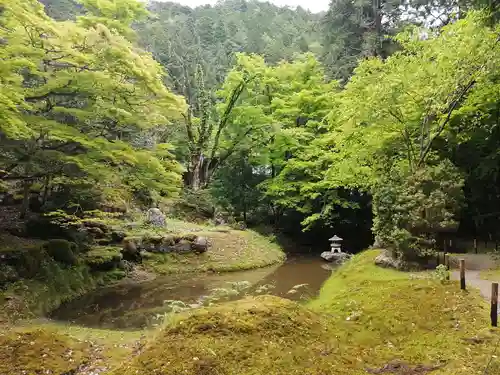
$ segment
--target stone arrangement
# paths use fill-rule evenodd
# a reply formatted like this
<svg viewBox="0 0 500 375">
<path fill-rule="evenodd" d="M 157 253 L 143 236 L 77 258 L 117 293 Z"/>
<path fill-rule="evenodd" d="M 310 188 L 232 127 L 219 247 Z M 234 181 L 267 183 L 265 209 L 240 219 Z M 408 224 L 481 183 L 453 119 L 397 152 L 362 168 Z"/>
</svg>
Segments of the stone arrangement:
<svg viewBox="0 0 500 375">
<path fill-rule="evenodd" d="M 210 246 L 209 240 L 206 237 L 193 234 L 178 235 L 166 234 L 168 235 L 163 235 L 143 237 L 128 237 L 123 240 L 123 245 L 122 254 L 124 259 L 135 262 L 139 262 L 142 258 L 141 252 L 158 253 L 175 253 L 179 254 L 194 253 L 200 254 L 208 251 Z"/>
</svg>

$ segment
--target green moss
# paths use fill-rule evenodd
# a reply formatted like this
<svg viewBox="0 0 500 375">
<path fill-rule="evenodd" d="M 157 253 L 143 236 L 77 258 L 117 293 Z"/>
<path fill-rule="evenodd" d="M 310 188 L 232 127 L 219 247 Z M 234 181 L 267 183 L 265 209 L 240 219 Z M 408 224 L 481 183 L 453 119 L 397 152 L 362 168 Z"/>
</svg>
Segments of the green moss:
<svg viewBox="0 0 500 375">
<path fill-rule="evenodd" d="M 274 297 L 257 297 L 173 316 L 138 356 L 112 374 L 119 375 L 154 373 L 160 375 L 180 374 L 227 375 L 234 374 L 257 375 L 265 374 L 356 375 L 366 374 L 368 369 L 380 370 L 390 363 L 402 363 L 410 369 L 420 366 L 437 367 L 436 374 L 445 375 L 481 374 L 491 356 L 491 348 L 500 337 L 498 330 L 490 330 L 486 303 L 476 292 L 461 292 L 456 283 L 443 284 L 427 278 L 425 274 L 410 274 L 376 267 L 373 262 L 379 251 L 366 251 L 336 271 L 324 286 L 318 299 L 305 306 Z M 500 361 L 495 357 L 489 370 L 493 374 L 500 373 Z M 395 374 L 409 374 L 413 371 L 395 370 Z"/>
<path fill-rule="evenodd" d="M 197 232 L 189 237 L 185 234 L 178 234 L 178 238 L 192 238 L 198 236 L 204 236 L 208 238 L 211 245 L 209 251 L 203 254 L 153 254 L 144 261 L 144 266 L 155 273 L 166 274 L 188 272 L 202 272 L 206 271 L 225 272 L 244 270 L 263 267 L 282 262 L 285 258 L 283 251 L 278 245 L 270 241 L 265 237 L 252 231 L 238 231 L 230 230 L 222 232 L 205 230 Z"/>
<path fill-rule="evenodd" d="M 332 316 L 331 323 L 335 327 L 337 339 L 336 343 L 344 349 L 355 361 L 359 361 L 348 374 L 361 365 L 375 367 L 396 359 L 416 364 L 420 363 L 443 364 L 439 374 L 453 375 L 478 373 L 485 365 L 490 355 L 492 336 L 498 336 L 498 331 L 488 332 L 489 323 L 487 303 L 476 291 L 462 292 L 455 281 L 444 285 L 421 275 L 416 275 L 380 268 L 374 265 L 374 259 L 380 251 L 372 250 L 358 255 L 349 263 L 339 269 L 324 285 L 318 299 L 309 304 L 316 311 L 326 312 Z M 485 340 L 477 346 L 464 339 L 482 336 Z M 496 361 L 494 367 L 500 372 L 500 362 Z"/>
<path fill-rule="evenodd" d="M 496 281 L 500 281 L 500 269 L 494 269 L 496 270 L 491 270 L 481 271 L 480 276 L 482 279 Z"/>
<path fill-rule="evenodd" d="M 112 270 L 117 267 L 122 258 L 119 247 L 108 246 L 106 247 L 97 247 L 86 253 L 83 257 L 84 262 L 93 270 L 100 270 L 105 271 Z"/>
<path fill-rule="evenodd" d="M 331 374 L 332 366 L 327 356 L 321 355 L 329 350 L 329 340 L 328 329 L 322 317 L 295 303 L 275 297 L 259 297 L 221 305 L 213 308 L 200 310 L 176 318 L 169 322 L 139 356 L 112 374 L 130 375 L 140 373 L 154 373 L 159 375 L 174 374 L 204 374 L 208 375 L 229 374 L 312 374 L 315 369 L 321 368 L 325 373 Z"/>
<path fill-rule="evenodd" d="M 0 334 L 0 374 L 12 375 L 17 374 L 72 374 L 82 365 L 89 360 L 89 344 L 71 338 L 46 329 L 38 329 L 36 330 L 14 330 Z"/>
</svg>

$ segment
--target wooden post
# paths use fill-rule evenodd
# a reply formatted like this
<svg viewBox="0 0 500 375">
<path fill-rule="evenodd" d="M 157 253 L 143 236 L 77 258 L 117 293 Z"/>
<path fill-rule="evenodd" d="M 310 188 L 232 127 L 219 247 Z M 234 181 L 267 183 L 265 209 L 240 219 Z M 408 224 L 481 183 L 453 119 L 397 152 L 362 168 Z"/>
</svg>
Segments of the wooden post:
<svg viewBox="0 0 500 375">
<path fill-rule="evenodd" d="M 465 274 L 465 259 L 460 259 L 460 281 L 461 289 L 464 290 L 466 289 Z"/>
<path fill-rule="evenodd" d="M 449 241 L 449 250 L 452 251 L 453 246 L 453 242 L 451 238 Z"/>
<path fill-rule="evenodd" d="M 477 243 L 477 239 L 474 239 L 474 249 L 476 255 L 478 252 Z"/>
<path fill-rule="evenodd" d="M 446 254 L 447 250 L 447 244 L 446 240 L 443 240 L 443 250 Z"/>
<path fill-rule="evenodd" d="M 450 267 L 450 255 L 446 253 L 445 254 L 444 256 L 446 269 L 448 271 L 446 276 L 446 280 L 450 280 L 450 273 L 449 275 Z"/>
<path fill-rule="evenodd" d="M 490 313 L 491 319 L 491 324 L 494 328 L 498 326 L 498 290 L 499 284 L 497 283 L 492 283 L 491 302 L 491 315 Z"/>
</svg>

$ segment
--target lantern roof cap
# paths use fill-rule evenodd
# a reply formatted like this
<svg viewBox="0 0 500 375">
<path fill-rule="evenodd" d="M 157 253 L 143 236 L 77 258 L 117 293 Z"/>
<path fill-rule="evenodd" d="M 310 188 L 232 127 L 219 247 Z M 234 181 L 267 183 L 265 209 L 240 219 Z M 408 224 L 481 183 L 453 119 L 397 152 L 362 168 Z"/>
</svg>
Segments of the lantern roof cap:
<svg viewBox="0 0 500 375">
<path fill-rule="evenodd" d="M 342 241 L 343 239 L 336 235 L 333 236 L 333 237 L 328 240 L 330 241 Z"/>
</svg>

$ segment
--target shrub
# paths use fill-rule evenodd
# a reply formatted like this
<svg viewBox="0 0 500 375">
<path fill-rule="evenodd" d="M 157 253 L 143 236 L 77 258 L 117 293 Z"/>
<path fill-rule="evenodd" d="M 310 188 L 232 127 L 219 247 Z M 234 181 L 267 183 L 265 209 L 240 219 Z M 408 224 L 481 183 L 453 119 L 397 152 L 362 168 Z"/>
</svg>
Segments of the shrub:
<svg viewBox="0 0 500 375">
<path fill-rule="evenodd" d="M 63 239 L 54 239 L 48 241 L 44 246 L 47 252 L 56 262 L 70 266 L 76 265 L 79 261 L 75 255 L 77 248 L 76 244 Z"/>
<path fill-rule="evenodd" d="M 0 288 L 6 284 L 16 281 L 20 278 L 16 270 L 13 266 L 7 265 L 3 265 L 0 269 Z"/>
<path fill-rule="evenodd" d="M 450 279 L 450 273 L 445 265 L 442 264 L 437 266 L 434 273 L 434 277 L 440 281 L 441 283 L 445 283 L 446 281 Z"/>
<path fill-rule="evenodd" d="M 36 246 L 13 251 L 11 251 L 7 254 L 4 254 L 5 258 L 5 263 L 10 266 L 15 270 L 19 277 L 30 279 L 36 277 L 43 265 L 43 264 L 47 259 L 47 254 L 44 249 Z"/>
<path fill-rule="evenodd" d="M 450 161 L 445 160 L 435 164 L 422 167 L 416 171 L 403 173 L 394 170 L 380 181 L 374 192 L 373 199 L 374 221 L 373 231 L 383 246 L 391 250 L 396 257 L 409 261 L 417 261 L 430 256 L 434 254 L 437 235 L 442 232 L 447 232 L 455 230 L 457 226 L 456 216 L 460 209 L 463 196 L 462 188 L 463 180 L 460 174 Z"/>
</svg>

